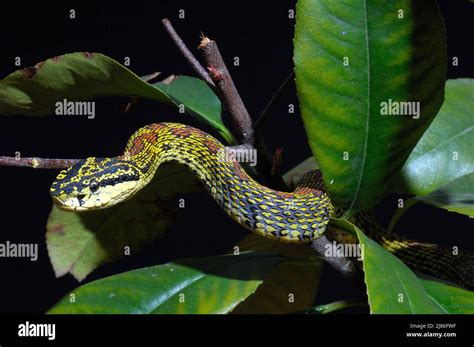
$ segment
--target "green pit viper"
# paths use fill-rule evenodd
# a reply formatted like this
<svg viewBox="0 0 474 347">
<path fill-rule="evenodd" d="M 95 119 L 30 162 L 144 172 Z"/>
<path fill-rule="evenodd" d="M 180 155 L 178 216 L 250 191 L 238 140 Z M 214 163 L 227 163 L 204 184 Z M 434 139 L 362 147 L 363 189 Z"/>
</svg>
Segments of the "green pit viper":
<svg viewBox="0 0 474 347">
<path fill-rule="evenodd" d="M 311 171 L 303 177 L 293 192 L 276 191 L 260 184 L 251 178 L 237 161 L 226 158 L 224 145 L 210 135 L 196 128 L 176 123 L 159 123 L 146 126 L 134 133 L 129 140 L 123 155 L 112 158 L 88 158 L 79 161 L 68 169 L 60 172 L 50 189 L 54 203 L 63 210 L 79 212 L 107 208 L 132 197 L 150 182 L 159 166 L 166 162 L 173 161 L 185 165 L 193 172 L 224 211 L 242 226 L 265 237 L 286 242 L 311 242 L 323 235 L 331 217 L 338 213 L 325 190 L 319 171 Z M 378 242 L 401 259 L 413 270 L 450 281 L 468 288 L 474 288 L 474 256 L 460 251 L 455 256 L 449 248 L 407 239 L 394 233 L 388 232 L 375 221 L 371 212 L 362 212 L 355 215 L 354 222 L 370 237 Z"/>
</svg>

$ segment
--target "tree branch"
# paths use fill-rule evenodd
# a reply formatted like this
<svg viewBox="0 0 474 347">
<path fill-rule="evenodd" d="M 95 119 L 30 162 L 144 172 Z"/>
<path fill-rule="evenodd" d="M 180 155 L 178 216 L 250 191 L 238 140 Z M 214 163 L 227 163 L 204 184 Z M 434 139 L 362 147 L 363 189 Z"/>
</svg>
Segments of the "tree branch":
<svg viewBox="0 0 474 347">
<path fill-rule="evenodd" d="M 198 48 L 201 50 L 203 58 L 207 65 L 211 79 L 214 81 L 216 87 L 214 90 L 222 102 L 223 106 L 223 111 L 228 113 L 234 131 L 240 143 L 254 146 L 254 133 L 252 120 L 237 90 L 218 48 L 217 43 L 207 37 L 203 37 Z"/>
<path fill-rule="evenodd" d="M 0 166 L 19 167 L 27 167 L 37 169 L 64 169 L 70 167 L 80 159 L 51 159 L 34 157 L 20 158 L 12 157 L 0 156 Z"/>
<path fill-rule="evenodd" d="M 180 51 L 201 79 L 202 79 L 212 87 L 214 87 L 214 83 L 208 74 L 206 70 L 194 56 L 177 33 L 168 18 L 165 18 L 161 20 L 164 27 Z"/>
<path fill-rule="evenodd" d="M 276 189 L 285 190 L 286 186 L 280 176 L 272 174 L 272 169 L 275 165 L 272 157 L 268 152 L 265 146 L 255 142 L 253 122 L 238 92 L 227 68 L 220 53 L 216 42 L 204 36 L 198 48 L 201 50 L 203 58 L 209 71 L 209 75 L 207 72 L 192 54 L 183 41 L 176 32 L 168 19 L 162 19 L 163 25 L 186 59 L 201 78 L 206 81 L 216 94 L 222 103 L 223 112 L 230 124 L 231 129 L 240 144 L 248 145 L 250 149 L 255 148 L 256 144 L 258 158 L 257 165 L 257 171 L 260 178 L 268 185 Z"/>
</svg>

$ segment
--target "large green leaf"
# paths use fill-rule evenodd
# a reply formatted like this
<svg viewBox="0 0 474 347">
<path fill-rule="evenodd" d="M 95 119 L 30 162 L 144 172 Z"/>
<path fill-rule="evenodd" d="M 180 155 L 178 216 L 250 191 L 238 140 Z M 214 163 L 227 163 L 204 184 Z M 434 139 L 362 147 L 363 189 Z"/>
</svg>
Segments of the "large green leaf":
<svg viewBox="0 0 474 347">
<path fill-rule="evenodd" d="M 420 281 L 414 273 L 396 257 L 382 247 L 381 245 L 367 237 L 361 230 L 347 221 L 343 220 L 333 220 L 336 224 L 344 229 L 356 234 L 360 244 L 364 248 L 363 267 L 371 313 L 400 314 L 426 314 L 445 313 L 445 310 L 432 300 Z"/>
<path fill-rule="evenodd" d="M 95 281 L 77 288 L 50 309 L 49 313 L 111 313 L 130 314 L 134 313 L 147 314 L 165 314 L 188 313 L 194 314 L 211 313 L 228 313 L 240 302 L 253 293 L 267 275 L 273 271 L 285 258 L 281 256 L 264 253 L 249 252 L 245 254 L 181 260 L 166 264 L 130 271 Z"/>
<path fill-rule="evenodd" d="M 394 1 L 362 0 L 353 1 L 299 0 L 297 7 L 294 56 L 297 88 L 300 101 L 302 115 L 311 148 L 324 175 L 326 186 L 332 198 L 338 206 L 353 212 L 373 206 L 385 193 L 398 174 L 411 151 L 441 106 L 443 99 L 446 70 L 446 50 L 444 26 L 435 1 L 398 0 Z M 419 118 L 415 115 L 383 115 L 382 104 L 391 100 L 397 102 L 420 102 Z"/>
<path fill-rule="evenodd" d="M 474 292 L 439 282 L 436 281 L 420 279 L 420 281 L 424 287 L 432 301 L 441 307 L 446 313 L 455 314 L 474 314 Z"/>
<path fill-rule="evenodd" d="M 185 168 L 171 164 L 161 167 L 153 181 L 141 192 L 131 199 L 123 203 L 108 209 L 82 213 L 66 212 L 53 207 L 48 220 L 46 238 L 48 253 L 57 278 L 70 272 L 77 280 L 82 280 L 95 269 L 103 263 L 115 260 L 128 254 L 135 254 L 143 247 L 164 234 L 174 219 L 178 205 L 172 200 L 177 193 L 184 193 L 199 190 L 201 186 Z"/>
<path fill-rule="evenodd" d="M 473 153 L 474 135 L 474 79 L 457 79 L 446 81 L 446 96 L 445 101 L 438 114 L 411 154 L 402 170 L 402 178 L 404 182 L 404 191 L 421 196 L 432 192 L 456 179 L 474 172 L 474 157 Z M 466 193 L 474 194 L 474 186 L 465 186 Z"/>
<path fill-rule="evenodd" d="M 235 143 L 234 138 L 223 124 L 221 117 L 221 105 L 219 100 L 206 83 L 198 79 L 184 76 L 178 77 L 169 84 L 159 83 L 152 85 L 141 79 L 133 72 L 109 57 L 99 53 L 76 52 L 55 57 L 39 63 L 34 66 L 17 71 L 9 75 L 0 81 L 0 115 L 21 115 L 34 116 L 45 115 L 53 113 L 57 102 L 64 101 L 85 100 L 100 96 L 133 96 L 182 105 L 201 121 L 216 129 L 228 143 Z"/>
<path fill-rule="evenodd" d="M 35 116 L 53 113 L 55 108 L 55 103 L 64 99 L 71 100 L 87 99 L 97 96 L 117 95 L 126 96 L 137 96 L 167 102 L 168 98 L 163 91 L 148 84 L 131 71 L 111 58 L 99 53 L 78 52 L 58 56 L 39 63 L 32 67 L 16 71 L 6 77 L 0 81 L 0 115 L 28 115 Z"/>
<path fill-rule="evenodd" d="M 283 243 L 275 240 L 271 240 L 256 234 L 252 233 L 242 240 L 238 245 L 239 252 L 250 251 L 269 252 L 291 258 L 293 258 L 278 265 L 276 269 L 267 277 L 257 291 L 236 307 L 231 313 L 246 314 L 280 314 L 296 312 L 306 310 L 314 304 L 315 298 L 319 284 L 322 266 L 322 261 L 315 257 L 314 251 L 306 244 L 297 244 Z"/>
</svg>

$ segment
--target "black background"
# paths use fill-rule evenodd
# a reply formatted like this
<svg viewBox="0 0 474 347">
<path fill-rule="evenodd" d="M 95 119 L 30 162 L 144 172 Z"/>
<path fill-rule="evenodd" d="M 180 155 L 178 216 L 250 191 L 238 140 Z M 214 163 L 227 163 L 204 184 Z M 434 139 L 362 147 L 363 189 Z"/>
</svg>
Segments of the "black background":
<svg viewBox="0 0 474 347">
<path fill-rule="evenodd" d="M 254 120 L 292 68 L 292 43 L 294 20 L 288 18 L 288 10 L 295 7 L 293 1 L 270 2 L 244 1 L 224 2 L 164 1 L 98 4 L 91 7 L 80 2 L 50 5 L 20 1 L 6 5 L 2 2 L 0 77 L 4 77 L 19 68 L 14 66 L 14 57 L 21 56 L 23 68 L 51 57 L 74 51 L 101 52 L 121 62 L 127 56 L 131 58 L 131 69 L 140 76 L 161 70 L 163 77 L 173 74 L 195 75 L 161 26 L 160 19 L 169 16 L 182 38 L 195 53 L 201 31 L 217 41 L 240 93 Z M 79 284 L 70 275 L 56 279 L 49 261 L 44 238 L 46 222 L 51 206 L 48 189 L 57 172 L 53 171 L 0 167 L 1 206 L 0 242 L 39 243 L 39 261 L 31 262 L 27 259 L 0 258 L 0 312 L 42 313 Z M 14 156 L 17 150 L 24 156 L 59 158 L 81 158 L 91 156 L 114 156 L 120 154 L 129 136 L 141 126 L 160 121 L 179 121 L 195 125 L 188 116 L 178 115 L 174 107 L 142 100 L 132 113 L 123 113 L 128 98 L 100 98 L 96 104 L 96 119 L 92 120 L 75 116 L 30 118 L 22 117 L 0 118 L 0 155 Z M 115 273 L 186 257 L 216 255 L 223 253 L 248 233 L 227 217 L 207 195 L 187 197 L 187 208 L 181 212 L 179 220 L 165 239 L 156 242 L 140 253 L 114 263 L 102 266 L 88 277 L 86 282 Z M 407 235 L 438 243 L 453 244 L 472 251 L 472 221 L 465 217 L 422 205 L 410 209 L 396 229 Z M 299 114 L 289 115 L 286 108 L 289 103 L 298 104 L 294 85 L 290 85 L 273 108 L 271 124 L 264 133 L 271 149 L 282 146 L 284 150 L 283 170 L 287 170 L 310 156 Z M 473 77 L 471 36 L 474 25 L 474 6 L 462 1 L 447 1 L 439 1 L 447 29 L 448 57 L 459 56 L 460 67 L 449 67 L 448 78 Z M 321 286 L 316 299 L 318 304 L 363 295 L 363 289 L 326 267 L 323 273 Z M 383 221 L 388 221 L 395 209 L 395 197 L 388 197 L 377 209 Z M 234 56 L 240 57 L 240 67 L 234 67 L 231 62 Z M 76 10 L 76 19 L 70 20 L 68 16 L 70 7 Z M 178 18 L 178 9 L 185 9 L 185 20 Z"/>
</svg>

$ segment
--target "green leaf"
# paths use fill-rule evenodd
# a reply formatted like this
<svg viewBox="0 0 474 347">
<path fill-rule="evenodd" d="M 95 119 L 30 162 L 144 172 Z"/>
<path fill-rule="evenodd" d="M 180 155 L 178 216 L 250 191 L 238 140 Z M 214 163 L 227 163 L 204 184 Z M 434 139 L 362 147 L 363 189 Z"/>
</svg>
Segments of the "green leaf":
<svg viewBox="0 0 474 347">
<path fill-rule="evenodd" d="M 355 1 L 299 0 L 297 6 L 294 55 L 297 89 L 300 101 L 302 116 L 312 151 L 322 170 L 327 188 L 336 205 L 352 213 L 372 206 L 382 198 L 397 175 L 415 145 L 442 105 L 447 62 L 444 26 L 435 1 L 398 0 L 394 1 L 359 0 Z M 391 100 L 397 102 L 420 102 L 419 120 L 415 115 L 383 115 L 382 103 Z"/>
<path fill-rule="evenodd" d="M 474 79 L 456 79 L 446 81 L 446 96 L 445 101 L 434 121 L 427 130 L 411 154 L 403 168 L 402 177 L 404 187 L 403 191 L 422 196 L 434 191 L 456 179 L 474 172 L 474 156 L 471 151 L 474 143 L 474 120 L 473 116 L 474 104 Z M 467 187 L 470 194 L 474 194 L 473 186 Z"/>
<path fill-rule="evenodd" d="M 420 281 L 414 273 L 396 257 L 382 247 L 381 245 L 367 237 L 360 229 L 347 221 L 335 219 L 335 222 L 341 227 L 356 234 L 359 240 L 359 244 L 363 246 L 363 267 L 371 313 L 398 314 L 425 314 L 446 313 L 443 309 L 431 299 L 427 292 Z"/>
<path fill-rule="evenodd" d="M 15 115 L 38 116 L 54 113 L 56 102 L 80 100 L 85 100 L 101 96 L 132 96 L 182 105 L 199 120 L 213 127 L 229 143 L 235 143 L 235 139 L 223 124 L 221 117 L 221 105 L 219 100 L 206 83 L 198 79 L 180 75 L 169 84 L 159 83 L 152 85 L 146 82 L 130 70 L 109 57 L 99 53 L 77 52 L 58 56 L 39 63 L 32 67 L 19 70 L 9 75 L 0 81 L 0 115 Z"/>
<path fill-rule="evenodd" d="M 420 281 L 424 287 L 432 301 L 441 307 L 446 313 L 455 314 L 474 314 L 474 292 L 439 282 L 436 281 L 420 279 Z"/>
<path fill-rule="evenodd" d="M 125 247 L 129 247 L 132 255 L 156 239 L 163 236 L 173 221 L 177 210 L 176 205 L 172 200 L 177 193 L 181 194 L 200 190 L 201 186 L 185 168 L 171 164 L 160 168 L 152 182 L 132 199 L 108 209 L 80 213 L 66 212 L 53 207 L 48 220 L 46 238 L 48 252 L 55 274 L 59 277 L 69 273 L 80 281 L 103 263 L 112 261 L 124 256 Z"/>
<path fill-rule="evenodd" d="M 426 195 L 417 197 L 415 198 L 428 204 L 454 212 L 466 215 L 472 218 L 474 217 L 474 172 L 460 177 L 450 182 L 444 186 Z"/>
<path fill-rule="evenodd" d="M 413 151 L 403 169 L 401 177 L 402 182 L 398 188 L 399 190 L 418 195 L 413 198 L 444 209 L 473 217 L 474 213 L 474 156 L 471 148 L 474 141 L 474 121 L 472 117 L 472 111 L 474 107 L 474 79 L 457 79 L 446 81 L 446 99 L 438 114 Z"/>
<path fill-rule="evenodd" d="M 167 314 L 184 313 L 193 314 L 216 313 L 228 313 L 240 302 L 253 293 L 267 275 L 273 271 L 277 265 L 284 261 L 283 257 L 269 254 L 249 252 L 245 254 L 181 260 L 166 264 L 130 271 L 95 281 L 84 285 L 71 292 L 75 294 L 75 302 L 70 303 L 70 295 L 66 295 L 62 300 L 49 310 L 49 313 L 81 314 L 85 313 L 144 314 Z"/>
<path fill-rule="evenodd" d="M 253 233 L 243 239 L 238 245 L 240 252 L 251 251 L 268 252 L 292 258 L 278 265 L 276 269 L 265 279 L 263 283 L 256 291 L 243 302 L 238 305 L 232 312 L 239 314 L 283 314 L 306 310 L 314 304 L 322 268 L 322 261 L 315 257 L 314 251 L 306 244 L 297 244 L 283 243 L 275 240 L 271 240 Z M 292 294 L 292 301 L 288 295 Z"/>
<path fill-rule="evenodd" d="M 64 99 L 70 101 L 88 99 L 98 96 L 137 96 L 166 102 L 168 98 L 164 92 L 142 80 L 130 70 L 109 57 L 99 53 L 76 52 L 55 57 L 39 63 L 32 67 L 19 70 L 9 75 L 0 81 L 0 115 L 19 115 L 38 116 L 52 113 L 55 108 L 55 103 Z"/>
</svg>

